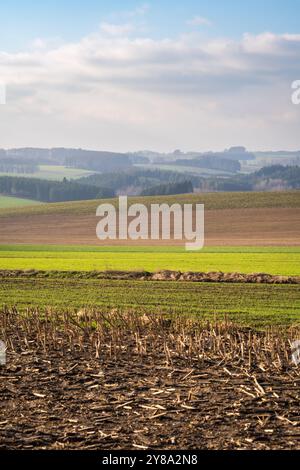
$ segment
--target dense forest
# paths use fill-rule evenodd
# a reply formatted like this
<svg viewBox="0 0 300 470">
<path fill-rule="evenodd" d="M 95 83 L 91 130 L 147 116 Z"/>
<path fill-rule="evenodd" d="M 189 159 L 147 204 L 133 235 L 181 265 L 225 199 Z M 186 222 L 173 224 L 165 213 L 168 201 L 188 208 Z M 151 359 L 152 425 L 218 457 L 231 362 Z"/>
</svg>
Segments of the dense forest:
<svg viewBox="0 0 300 470">
<path fill-rule="evenodd" d="M 164 184 L 148 188 L 143 191 L 142 190 L 141 196 L 150 196 L 167 195 L 186 194 L 193 193 L 194 190 L 191 181 L 182 181 L 184 182 L 174 183 Z"/>
<path fill-rule="evenodd" d="M 134 195 L 139 194 L 145 190 L 161 184 L 175 184 L 184 182 L 188 179 L 196 186 L 200 185 L 201 178 L 197 177 L 187 176 L 186 174 L 178 172 L 153 168 L 154 169 L 137 168 L 134 168 L 120 172 L 116 172 L 104 174 L 96 174 L 81 178 L 77 181 L 83 184 L 88 184 L 100 187 L 106 186 L 118 193 L 125 193 L 129 195 Z"/>
<path fill-rule="evenodd" d="M 94 171 L 98 171 L 104 173 L 125 169 L 129 168 L 133 166 L 130 159 L 127 155 L 119 154 L 108 152 L 87 152 L 82 151 L 76 155 L 76 152 L 70 156 L 66 158 L 64 163 L 67 167 L 84 169 Z"/>
<path fill-rule="evenodd" d="M 65 180 L 62 182 L 43 180 L 33 178 L 6 176 L 0 176 L 0 194 L 31 199 L 46 202 L 59 202 L 68 201 L 83 200 L 114 197 L 115 193 L 111 189 L 95 187 L 90 185 L 85 185 Z"/>
<path fill-rule="evenodd" d="M 260 189 L 279 189 L 283 188 L 298 189 L 300 188 L 300 166 L 294 166 L 272 165 L 274 166 L 265 167 L 261 169 L 252 175 L 253 185 L 253 189 L 259 190 Z"/>
<path fill-rule="evenodd" d="M 235 173 L 241 170 L 241 165 L 239 161 L 226 158 L 222 158 L 214 156 L 205 156 L 192 159 L 179 159 L 174 162 L 174 165 L 203 168 L 209 169 L 220 170 Z"/>
<path fill-rule="evenodd" d="M 0 155 L 0 172 L 4 173 L 27 174 L 31 174 L 36 173 L 39 169 L 39 167 L 34 161 L 18 159 L 19 158 L 13 158 L 1 157 L 1 153 Z"/>
<path fill-rule="evenodd" d="M 300 189 L 300 166 L 290 166 L 274 165 L 272 166 L 265 167 L 256 172 L 246 175 L 237 175 L 230 178 L 211 178 L 202 182 L 201 188 L 214 191 L 260 191 L 275 190 L 296 189 Z"/>
</svg>

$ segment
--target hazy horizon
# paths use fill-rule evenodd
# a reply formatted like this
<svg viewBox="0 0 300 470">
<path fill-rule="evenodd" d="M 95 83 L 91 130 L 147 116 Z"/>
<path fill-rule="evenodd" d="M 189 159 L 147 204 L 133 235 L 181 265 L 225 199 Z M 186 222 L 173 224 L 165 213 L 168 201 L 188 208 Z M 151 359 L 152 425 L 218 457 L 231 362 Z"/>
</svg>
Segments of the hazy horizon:
<svg viewBox="0 0 300 470">
<path fill-rule="evenodd" d="M 179 150 L 184 154 L 191 153 L 197 153 L 201 154 L 210 153 L 220 153 L 224 152 L 228 150 L 232 147 L 245 147 L 242 145 L 233 145 L 226 148 L 217 149 L 215 148 L 201 150 L 192 148 L 186 149 L 181 148 L 175 149 L 168 149 L 164 151 L 161 151 L 155 148 L 138 148 L 127 150 L 128 149 L 119 150 L 103 148 L 98 148 L 78 147 L 72 146 L 68 147 L 64 146 L 55 146 L 43 147 L 32 145 L 16 147 L 0 147 L 0 149 L 7 150 L 5 151 L 24 149 L 41 149 L 52 150 L 61 148 L 97 152 L 122 153 L 127 154 L 132 153 L 149 152 L 165 154 L 172 154 Z M 293 153 L 300 152 L 300 143 L 299 148 L 289 149 L 284 148 L 270 149 L 257 149 L 245 148 L 248 152 L 252 153 L 256 153 L 263 152 L 261 153 L 285 152 L 289 152 Z"/>
</svg>

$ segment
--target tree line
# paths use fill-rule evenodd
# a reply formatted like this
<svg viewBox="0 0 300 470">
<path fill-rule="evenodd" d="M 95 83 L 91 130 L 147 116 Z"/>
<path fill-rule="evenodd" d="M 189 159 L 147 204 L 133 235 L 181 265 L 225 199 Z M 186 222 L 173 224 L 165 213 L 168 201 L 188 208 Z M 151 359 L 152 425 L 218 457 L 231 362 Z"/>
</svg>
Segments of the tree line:
<svg viewBox="0 0 300 470">
<path fill-rule="evenodd" d="M 58 202 L 84 200 L 106 198 L 110 198 L 115 196 L 115 192 L 108 188 L 102 188 L 89 185 L 79 184 L 75 182 L 65 180 L 62 182 L 43 180 L 34 178 L 7 176 L 0 176 L 0 194 L 30 199 L 45 202 Z"/>
<path fill-rule="evenodd" d="M 167 195 L 186 194 L 193 193 L 194 189 L 192 184 L 191 181 L 182 181 L 184 182 L 174 183 L 164 184 L 148 188 L 141 192 L 140 196 L 154 196 Z"/>
<path fill-rule="evenodd" d="M 265 167 L 253 173 L 246 175 L 236 175 L 230 178 L 210 178 L 202 182 L 200 189 L 215 191 L 262 191 L 275 190 L 300 189 L 300 166 L 293 166 L 273 165 L 271 166 Z"/>
<path fill-rule="evenodd" d="M 105 185 L 117 192 L 126 192 L 128 195 L 139 194 L 146 190 L 155 186 L 170 184 L 176 184 L 185 182 L 187 179 L 197 187 L 202 179 L 197 176 L 188 176 L 182 172 L 178 172 L 153 168 L 154 169 L 142 168 L 133 168 L 125 171 L 102 174 L 96 174 L 85 177 L 83 177 L 77 181 L 84 184 L 88 184 L 101 187 Z"/>
<path fill-rule="evenodd" d="M 237 160 L 232 160 L 228 158 L 222 158 L 215 156 L 205 156 L 192 159 L 177 159 L 173 164 L 175 165 L 189 167 L 205 168 L 207 169 L 220 170 L 235 173 L 241 171 L 241 163 Z"/>
</svg>

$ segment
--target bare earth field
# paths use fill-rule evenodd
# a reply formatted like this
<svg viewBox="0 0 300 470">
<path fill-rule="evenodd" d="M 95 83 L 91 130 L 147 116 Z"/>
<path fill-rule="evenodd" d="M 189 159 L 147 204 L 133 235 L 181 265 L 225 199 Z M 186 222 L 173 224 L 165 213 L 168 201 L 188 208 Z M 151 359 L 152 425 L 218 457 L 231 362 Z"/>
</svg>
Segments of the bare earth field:
<svg viewBox="0 0 300 470">
<path fill-rule="evenodd" d="M 205 214 L 205 246 L 300 246 L 300 208 L 248 208 L 246 209 L 227 209 L 207 210 Z M 24 215 L 20 214 L 2 215 L 0 219 L 0 244 L 42 244 L 85 245 L 102 245 L 96 236 L 96 227 L 98 220 L 94 214 L 90 215 L 82 214 L 55 213 L 37 214 L 28 212 Z M 159 241 L 150 243 L 159 245 L 168 244 L 174 245 L 183 243 L 174 240 L 168 241 Z M 129 242 L 115 241 L 106 241 L 105 245 L 112 244 L 121 245 Z M 149 240 L 143 243 L 149 245 Z"/>
<path fill-rule="evenodd" d="M 65 315 L 63 319 L 48 317 L 42 320 L 36 315 L 20 318 L 16 311 L 3 311 L 1 315 L 0 331 L 7 335 L 10 348 L 7 368 L 0 368 L 0 413 L 0 449 L 91 449 L 112 450 L 123 449 L 300 449 L 299 390 L 300 381 L 299 370 L 290 363 L 288 340 L 298 334 L 300 330 L 291 332 L 287 338 L 278 332 L 257 333 L 228 324 L 209 324 L 201 328 L 183 320 L 172 323 L 159 317 L 118 316 L 114 313 L 100 317 L 72 318 Z"/>
<path fill-rule="evenodd" d="M 205 245 L 210 246 L 249 246 L 253 245 L 280 246 L 295 246 L 300 244 L 299 236 L 300 230 L 300 191 L 287 191 L 286 192 L 216 193 L 190 194 L 177 196 L 129 198 L 128 204 L 141 203 L 146 205 L 166 203 L 170 205 L 175 203 L 188 204 L 204 204 L 205 210 Z M 96 225 L 100 219 L 96 217 L 96 210 L 100 203 L 118 204 L 116 199 L 106 200 L 83 201 L 67 203 L 43 204 L 28 208 L 4 209 L 0 210 L 0 244 L 37 244 L 90 245 L 101 244 L 96 237 Z M 176 245 L 176 241 L 160 241 L 154 242 L 144 241 L 144 244 L 155 243 L 159 245 L 168 244 Z M 118 240 L 115 244 L 119 245 L 126 242 Z"/>
</svg>

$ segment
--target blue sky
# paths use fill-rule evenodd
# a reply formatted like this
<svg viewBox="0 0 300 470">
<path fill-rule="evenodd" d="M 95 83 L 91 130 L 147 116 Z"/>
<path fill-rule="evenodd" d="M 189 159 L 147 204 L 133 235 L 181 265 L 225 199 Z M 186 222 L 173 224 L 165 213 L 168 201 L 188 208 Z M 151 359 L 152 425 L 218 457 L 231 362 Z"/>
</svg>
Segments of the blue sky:
<svg viewBox="0 0 300 470">
<path fill-rule="evenodd" d="M 66 41 L 74 41 L 96 29 L 102 21 L 123 22 L 126 18 L 126 13 L 134 11 L 143 5 L 148 5 L 149 9 L 147 13 L 147 31 L 154 37 L 174 36 L 190 29 L 185 22 L 198 15 L 208 19 L 212 24 L 208 27 L 195 27 L 194 29 L 201 29 L 203 34 L 210 36 L 216 35 L 236 38 L 246 32 L 257 34 L 267 30 L 276 33 L 298 33 L 299 29 L 300 0 L 187 0 L 183 1 L 173 0 L 152 0 L 142 3 L 132 0 L 112 0 L 108 1 L 94 0 L 45 0 L 41 2 L 34 0 L 12 0 L 0 3 L 0 16 L 1 20 L 0 39 L 0 49 L 15 50 L 22 49 L 37 37 L 58 37 Z"/>
<path fill-rule="evenodd" d="M 300 149 L 299 129 L 300 119 L 300 107 L 291 103 L 292 83 L 300 78 L 300 0 L 184 0 L 113 0 L 109 1 L 91 0 L 11 0 L 0 2 L 0 84 L 6 84 L 6 105 L 0 105 L 0 147 L 35 146 L 53 147 L 57 146 L 89 148 L 122 151 L 144 149 L 168 151 L 178 148 L 185 150 L 220 150 L 235 145 L 244 145 L 252 150 Z"/>
</svg>

